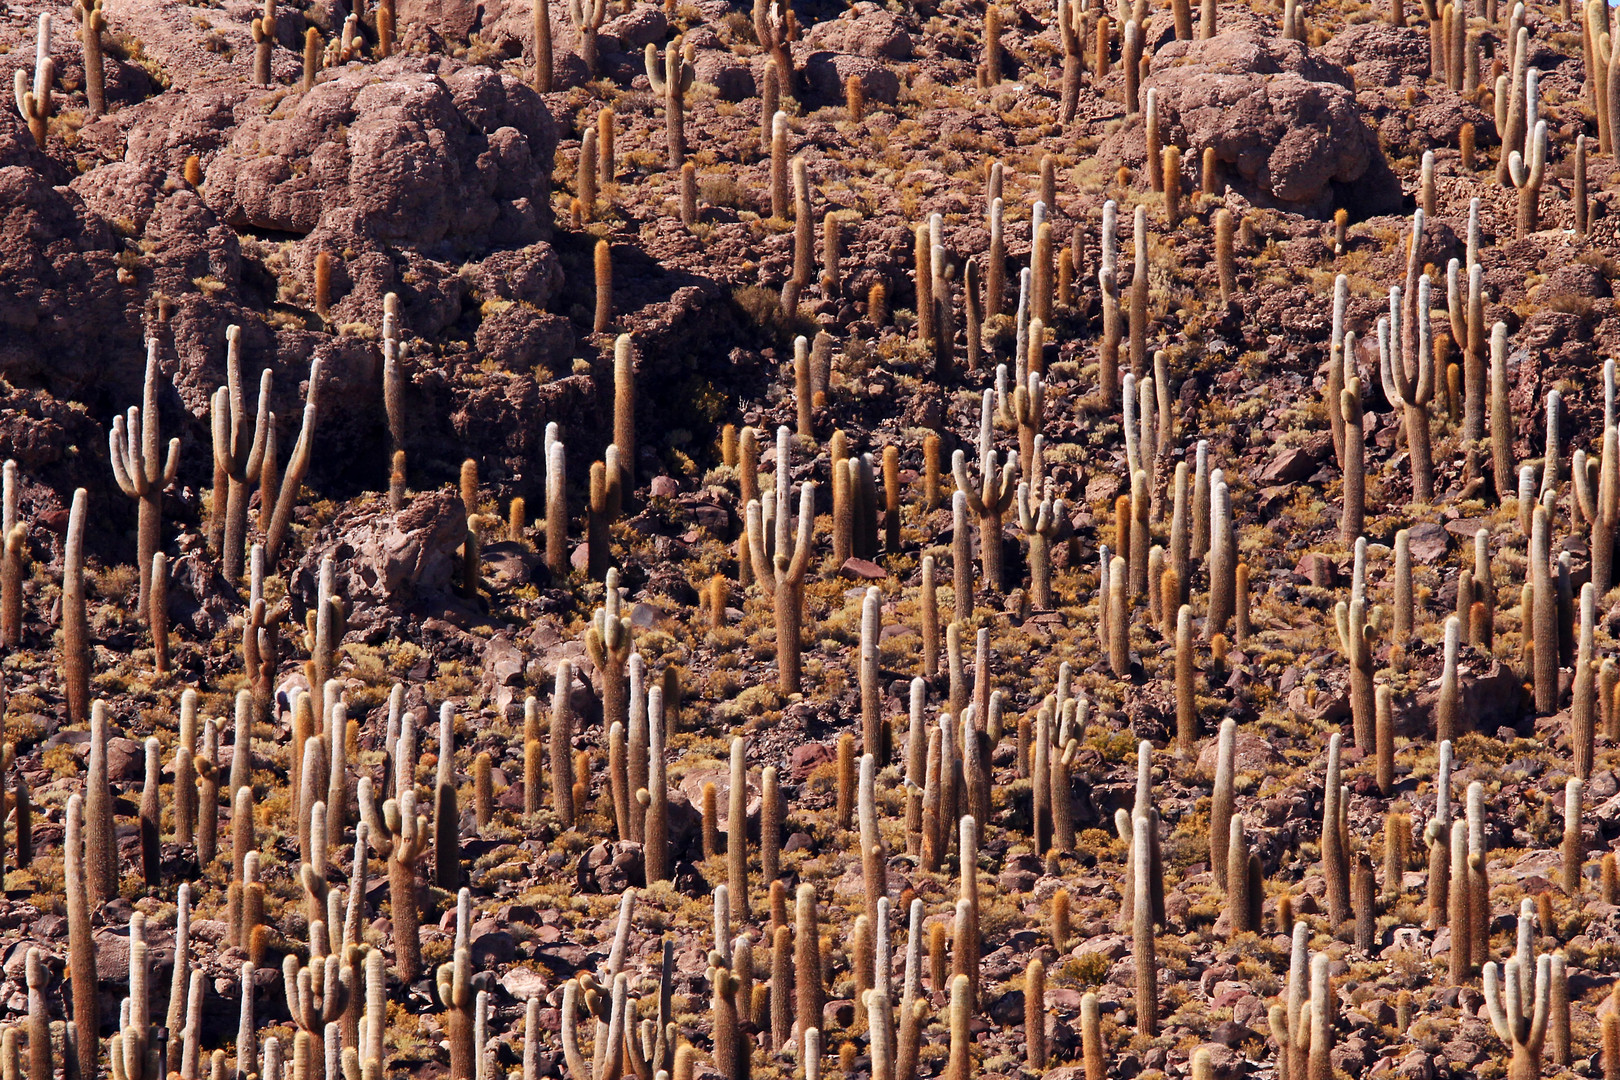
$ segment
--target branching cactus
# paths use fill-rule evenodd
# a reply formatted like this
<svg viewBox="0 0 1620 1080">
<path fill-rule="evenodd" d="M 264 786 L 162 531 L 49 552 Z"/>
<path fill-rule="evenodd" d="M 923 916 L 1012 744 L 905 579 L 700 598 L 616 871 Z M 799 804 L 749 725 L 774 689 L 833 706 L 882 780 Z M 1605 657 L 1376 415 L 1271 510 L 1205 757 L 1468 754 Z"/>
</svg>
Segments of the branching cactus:
<svg viewBox="0 0 1620 1080">
<path fill-rule="evenodd" d="M 601 69 L 597 35 L 605 20 L 607 9 L 606 0 L 570 0 L 568 11 L 570 18 L 579 37 L 580 55 L 592 77 L 599 76 Z"/>
<path fill-rule="evenodd" d="M 105 77 L 101 35 L 107 26 L 101 0 L 75 0 L 72 13 L 79 24 L 86 79 L 85 90 L 88 114 L 93 118 L 105 112 Z"/>
<path fill-rule="evenodd" d="M 1049 610 L 1052 606 L 1051 578 L 1052 574 L 1051 545 L 1066 533 L 1068 524 L 1067 509 L 1063 500 L 1053 498 L 1051 485 L 1048 481 L 1037 503 L 1030 495 L 1027 484 L 1020 484 L 1016 500 L 1020 527 L 1028 539 L 1031 582 L 1031 601 L 1036 609 Z"/>
<path fill-rule="evenodd" d="M 225 330 L 225 384 L 213 393 L 212 418 L 214 425 L 214 477 L 225 481 L 225 492 L 215 483 L 213 532 L 220 551 L 220 562 L 229 581 L 240 579 L 248 525 L 248 489 L 263 479 L 267 440 L 276 421 L 271 409 L 271 369 L 266 368 L 259 378 L 259 407 L 252 427 L 248 427 L 241 383 L 241 327 L 233 325 Z"/>
<path fill-rule="evenodd" d="M 666 144 L 669 169 L 678 170 L 684 165 L 686 150 L 684 128 L 685 94 L 693 86 L 694 74 L 688 58 L 684 53 L 682 40 L 678 37 L 667 45 L 661 60 L 657 47 L 650 42 L 645 48 L 645 70 L 654 93 L 663 96 L 666 115 Z"/>
<path fill-rule="evenodd" d="M 265 0 L 263 14 L 252 19 L 251 32 L 255 47 L 253 66 L 253 81 L 255 85 L 268 86 L 272 79 L 271 62 L 277 28 L 276 5 L 275 0 Z"/>
<path fill-rule="evenodd" d="M 378 812 L 369 777 L 362 777 L 359 787 L 359 798 L 362 816 L 378 854 L 387 860 L 389 872 L 390 902 L 396 960 L 402 982 L 408 985 L 415 980 L 421 969 L 416 869 L 418 860 L 427 848 L 429 829 L 427 818 L 416 813 L 414 791 L 406 787 L 397 799 L 388 799 Z"/>
<path fill-rule="evenodd" d="M 1430 445 L 1428 406 L 1436 392 L 1430 335 L 1429 278 L 1424 274 L 1419 281 L 1416 304 L 1415 341 L 1410 339 L 1404 328 L 1401 287 L 1393 286 L 1390 292 L 1390 315 L 1378 321 L 1378 338 L 1381 382 L 1387 399 L 1404 410 L 1414 503 L 1430 503 L 1434 498 L 1434 479 Z M 1415 250 L 1422 231 L 1420 210 L 1414 217 L 1412 244 Z"/>
<path fill-rule="evenodd" d="M 142 407 L 129 407 L 127 417 L 116 417 L 109 435 L 109 450 L 115 480 L 126 495 L 138 501 L 138 539 L 137 556 L 140 578 L 138 607 L 142 617 L 149 612 L 152 559 L 161 544 L 161 505 L 163 489 L 173 482 L 178 470 L 180 439 L 170 439 L 166 459 L 162 451 L 157 395 L 158 379 L 158 341 L 154 338 L 148 340 Z"/>
<path fill-rule="evenodd" d="M 44 150 L 47 139 L 47 123 L 52 110 L 52 87 L 56 73 L 55 61 L 48 55 L 53 18 L 48 12 L 39 15 L 36 45 L 36 59 L 31 85 L 26 67 L 18 67 L 14 80 L 14 92 L 16 104 L 22 119 L 26 122 L 38 148 Z"/>
<path fill-rule="evenodd" d="M 1512 1049 L 1508 1075 L 1511 1080 L 1533 1080 L 1540 1075 L 1540 1061 L 1550 1015 L 1551 956 L 1530 957 L 1525 926 L 1534 922 L 1533 902 L 1526 898 L 1520 913 L 1520 952 L 1499 968 L 1495 961 L 1484 965 L 1484 994 L 1492 1024 L 1499 1038 Z"/>
<path fill-rule="evenodd" d="M 992 443 L 992 393 L 986 390 L 982 402 L 979 444 L 979 484 L 974 484 L 969 477 L 964 453 L 959 449 L 953 453 L 952 468 L 957 487 L 965 496 L 968 506 L 979 519 L 981 555 L 985 586 L 997 592 L 1003 589 L 1001 537 L 1003 516 L 1016 496 L 1017 451 L 1010 452 L 998 471 L 997 455 Z"/>
<path fill-rule="evenodd" d="M 1514 149 L 1509 155 L 1509 175 L 1519 194 L 1519 202 L 1517 224 L 1520 239 L 1538 230 L 1540 193 L 1546 165 L 1548 137 L 1546 120 L 1539 120 L 1528 140 L 1526 154 Z"/>
<path fill-rule="evenodd" d="M 758 500 L 749 502 L 746 512 L 746 536 L 755 579 L 769 600 L 774 614 L 780 692 L 787 694 L 800 693 L 801 666 L 800 662 L 804 580 L 813 546 L 815 483 L 806 480 L 801 486 L 797 538 L 791 545 L 790 484 L 790 432 L 785 426 L 778 429 L 774 551 L 767 557 L 763 516 Z"/>
</svg>

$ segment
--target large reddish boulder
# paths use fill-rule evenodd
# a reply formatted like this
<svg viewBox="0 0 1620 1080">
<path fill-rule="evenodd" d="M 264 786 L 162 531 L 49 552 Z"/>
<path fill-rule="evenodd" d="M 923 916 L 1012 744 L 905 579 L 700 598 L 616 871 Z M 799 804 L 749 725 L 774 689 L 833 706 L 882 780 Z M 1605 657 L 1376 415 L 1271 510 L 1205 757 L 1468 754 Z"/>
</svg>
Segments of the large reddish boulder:
<svg viewBox="0 0 1620 1080">
<path fill-rule="evenodd" d="M 250 117 L 239 125 L 228 148 L 209 162 L 204 187 L 211 208 L 231 226 L 308 235 L 338 210 L 354 213 L 346 222 L 378 242 L 421 248 L 443 244 L 466 249 L 529 243 L 543 238 L 550 226 L 549 184 L 555 140 L 549 116 L 535 93 L 514 76 L 429 55 L 394 59 L 345 71 L 278 109 Z"/>
<path fill-rule="evenodd" d="M 1345 205 L 1356 217 L 1399 209 L 1400 189 L 1357 102 L 1349 73 L 1296 42 L 1237 30 L 1205 40 L 1169 42 L 1154 56 L 1151 73 L 1142 89 L 1156 88 L 1164 140 L 1190 149 L 1184 159 L 1195 167 L 1205 147 L 1214 147 L 1226 182 L 1255 203 L 1322 217 Z"/>
</svg>

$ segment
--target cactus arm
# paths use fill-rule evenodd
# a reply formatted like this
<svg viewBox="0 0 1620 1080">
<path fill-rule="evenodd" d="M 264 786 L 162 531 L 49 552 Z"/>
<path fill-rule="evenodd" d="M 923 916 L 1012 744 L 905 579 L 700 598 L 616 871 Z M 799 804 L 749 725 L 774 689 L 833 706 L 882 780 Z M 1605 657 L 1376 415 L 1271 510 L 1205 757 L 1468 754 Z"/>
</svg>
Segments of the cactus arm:
<svg viewBox="0 0 1620 1080">
<path fill-rule="evenodd" d="M 804 578 L 813 546 L 814 516 L 814 495 L 815 485 L 813 481 L 806 481 L 801 486 L 798 534 L 792 559 L 787 571 L 788 579 L 795 583 L 801 583 Z"/>
<path fill-rule="evenodd" d="M 984 503 L 978 490 L 970 483 L 966 469 L 965 453 L 958 448 L 952 454 L 952 474 L 959 491 L 963 492 L 970 508 L 976 515 L 984 516 Z"/>
</svg>

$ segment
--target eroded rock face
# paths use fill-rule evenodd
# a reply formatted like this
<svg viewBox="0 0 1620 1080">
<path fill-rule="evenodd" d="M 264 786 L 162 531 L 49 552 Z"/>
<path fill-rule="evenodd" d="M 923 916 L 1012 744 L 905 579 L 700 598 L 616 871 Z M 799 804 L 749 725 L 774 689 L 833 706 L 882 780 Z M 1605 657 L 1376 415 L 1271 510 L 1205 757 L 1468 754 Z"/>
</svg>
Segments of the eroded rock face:
<svg viewBox="0 0 1620 1080">
<path fill-rule="evenodd" d="M 1309 52 L 1301 43 L 1243 32 L 1227 32 L 1207 40 L 1169 42 L 1154 57 L 1152 72 L 1142 89 L 1156 88 L 1165 142 L 1190 148 L 1187 160 L 1197 162 L 1205 147 L 1214 147 L 1226 181 L 1252 202 L 1323 217 L 1343 204 L 1357 217 L 1399 208 L 1399 188 L 1354 96 L 1352 78 L 1343 68 Z"/>
<path fill-rule="evenodd" d="M 534 92 L 518 80 L 483 67 L 464 67 L 439 57 L 398 57 L 322 82 L 281 111 L 250 117 L 238 127 L 227 150 L 209 162 L 205 186 L 211 208 L 231 226 L 309 235 L 339 208 L 353 210 L 352 225 L 376 241 L 422 248 L 443 244 L 460 247 L 533 243 L 550 228 L 549 175 L 555 140 L 548 114 Z"/>
</svg>

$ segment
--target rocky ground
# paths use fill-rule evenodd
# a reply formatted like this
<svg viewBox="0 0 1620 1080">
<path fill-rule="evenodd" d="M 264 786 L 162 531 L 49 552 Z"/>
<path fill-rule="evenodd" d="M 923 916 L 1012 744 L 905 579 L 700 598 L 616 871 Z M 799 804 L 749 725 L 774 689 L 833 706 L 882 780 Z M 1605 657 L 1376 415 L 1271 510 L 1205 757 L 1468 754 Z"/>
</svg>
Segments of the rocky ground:
<svg viewBox="0 0 1620 1080">
<path fill-rule="evenodd" d="M 55 96 L 42 147 L 13 109 L 0 124 L 0 458 L 16 460 L 26 555 L 22 642 L 0 658 L 9 785 L 28 788 L 31 862 L 10 830 L 0 915 L 7 1020 L 71 1016 L 63 852 L 66 801 L 85 786 L 87 725 L 70 721 L 59 660 L 64 544 L 73 489 L 87 489 L 92 693 L 109 705 L 122 893 L 93 913 L 103 1029 L 127 992 L 131 913 L 149 916 L 156 986 L 169 985 L 177 884 L 193 882 L 193 963 L 208 974 L 200 1041 L 234 1058 L 243 950 L 228 943 L 226 857 L 199 869 L 193 846 L 164 843 L 160 884 L 142 880 L 136 813 L 148 735 L 172 758 L 181 692 L 195 688 L 230 757 L 247 588 L 223 577 L 206 527 L 215 506 L 209 399 L 226 378 L 226 326 L 239 326 L 247 382 L 268 369 L 283 462 L 297 434 L 314 358 L 322 408 L 291 538 L 264 590 L 281 623 L 277 707 L 259 722 L 252 760 L 269 938 L 255 982 L 260 1036 L 292 1040 L 279 959 L 306 953 L 287 701 L 305 678 L 322 559 L 333 558 L 346 617 L 336 676 L 358 729 L 349 778 L 381 777 L 389 692 L 399 684 L 424 736 L 418 783 L 427 806 L 438 706 L 454 703 L 473 958 L 501 1071 L 520 1066 L 525 1001 L 543 996 L 537 1073 L 566 1076 L 559 1031 L 564 982 L 605 963 L 622 891 L 642 886 L 625 966 L 650 1018 L 662 939 L 675 941 L 675 1022 L 710 1071 L 710 894 L 728 870 L 700 841 L 704 784 L 714 781 L 725 834 L 731 737 L 746 735 L 753 830 L 761 769 L 778 769 L 787 807 L 782 881 L 813 884 L 824 909 L 827 1075 L 874 1072 L 850 926 L 865 906 L 858 846 L 835 814 L 838 736 L 860 732 L 858 641 L 866 586 L 882 589 L 881 708 L 901 745 L 920 655 L 922 558 L 935 556 L 949 620 L 952 513 L 922 501 L 925 436 L 973 454 L 981 396 L 1014 349 L 1013 302 L 1045 159 L 1054 173 L 1053 236 L 1077 248 L 1080 273 L 1046 329 L 1045 469 L 1067 506 L 1050 611 L 1030 608 L 1024 533 L 1007 520 L 1008 595 L 981 588 L 968 632 L 989 627 L 988 676 L 1007 710 L 980 847 L 980 1007 L 972 1021 L 973 1069 L 997 1077 L 1026 1073 L 1025 969 L 1043 960 L 1050 1070 L 1079 1075 L 1081 995 L 1100 999 L 1106 1075 L 1185 1074 L 1202 1046 L 1220 1076 L 1269 1075 L 1279 1056 L 1266 1014 L 1286 986 L 1289 907 L 1331 961 L 1336 1073 L 1420 1077 L 1507 1074 L 1476 975 L 1448 986 L 1450 930 L 1429 925 L 1425 827 L 1436 812 L 1434 727 L 1444 629 L 1477 528 L 1489 529 L 1495 578 L 1494 644 L 1464 647 L 1453 794 L 1484 784 L 1493 961 L 1510 954 L 1521 897 L 1548 898 L 1535 947 L 1568 957 L 1572 1056 L 1556 1069 L 1615 1076 L 1598 1034 L 1620 963 L 1620 911 L 1600 899 L 1598 858 L 1620 832 L 1614 746 L 1603 733 L 1585 793 L 1583 888 L 1558 883 L 1565 782 L 1572 772 L 1568 671 L 1557 712 L 1535 715 L 1519 594 L 1528 566 L 1516 494 L 1474 484 L 1456 411 L 1432 408 L 1436 499 L 1415 505 L 1401 416 L 1380 389 L 1374 323 L 1402 282 L 1423 152 L 1434 151 L 1434 202 L 1418 251 L 1437 276 L 1463 252 L 1470 201 L 1478 198 L 1486 325 L 1505 322 L 1513 462 L 1542 462 L 1546 392 L 1563 393 L 1562 455 L 1602 449 L 1602 364 L 1618 344 L 1610 156 L 1598 154 L 1579 17 L 1542 5 L 1524 14 L 1550 146 L 1537 230 L 1517 234 L 1518 192 L 1497 182 L 1493 87 L 1508 21 L 1475 18 L 1484 91 L 1463 94 L 1431 76 L 1429 26 L 1354 3 L 1309 8 L 1304 42 L 1282 39 L 1272 5 L 1221 3 L 1214 39 L 1177 42 L 1169 9 L 1153 10 L 1143 33 L 1165 141 L 1182 147 L 1185 216 L 1171 229 L 1148 182 L 1143 115 L 1125 111 L 1117 26 L 1109 75 L 1087 63 L 1072 121 L 1060 120 L 1063 45 L 1051 4 L 1002 3 L 1001 82 L 983 87 L 986 9 L 962 2 L 796 6 L 786 149 L 806 160 L 815 218 L 839 213 L 843 274 L 783 311 L 795 226 L 772 213 L 764 50 L 749 10 L 718 1 L 608 4 L 594 78 L 565 3 L 553 3 L 554 80 L 537 94 L 532 8 L 509 0 L 396 0 L 394 55 L 377 57 L 377 9 L 357 10 L 361 47 L 301 90 L 306 29 L 332 42 L 351 13 L 342 0 L 280 6 L 268 86 L 254 85 L 253 3 L 105 0 L 106 113 L 90 115 L 77 23 L 67 6 L 10 4 L 0 25 L 0 73 L 33 72 L 37 15 L 54 14 Z M 1120 205 L 1121 296 L 1131 285 L 1131 211 L 1149 205 L 1147 353 L 1165 352 L 1173 420 L 1151 536 L 1168 545 L 1171 472 L 1200 439 L 1231 487 L 1253 630 L 1224 649 L 1197 642 L 1197 759 L 1175 755 L 1174 648 L 1144 607 L 1132 614 L 1130 671 L 1116 677 L 1098 635 L 1098 545 L 1115 543 L 1117 497 L 1130 493 L 1119 404 L 1099 400 L 1099 222 L 1108 199 Z M 1334 277 L 1346 274 L 1367 416 L 1370 595 L 1390 603 L 1394 533 L 1410 529 L 1418 619 L 1410 641 L 1377 640 L 1376 679 L 1393 690 L 1395 789 L 1381 796 L 1366 747 L 1345 747 L 1349 843 L 1380 867 L 1374 948 L 1326 918 L 1320 839 L 1328 735 L 1349 728 L 1348 673 L 1332 618 L 1353 569 L 1338 527 L 1342 482 L 1324 403 Z M 586 572 L 587 475 L 613 436 L 613 338 L 630 334 L 636 371 L 634 486 L 610 535 L 637 650 L 669 690 L 672 880 L 646 886 L 641 847 L 616 833 L 598 671 L 584 642 L 604 585 Z M 721 459 L 723 427 L 755 427 L 772 477 L 774 429 L 798 424 L 792 340 L 825 331 L 835 360 L 790 477 L 822 488 L 806 587 L 803 693 L 779 692 L 772 612 L 757 586 L 738 585 L 739 472 Z M 141 400 L 147 338 L 157 340 L 162 432 L 180 440 L 179 474 L 162 495 L 173 670 L 154 676 L 151 637 L 135 601 L 136 503 L 117 488 L 105 448 L 113 418 Z M 937 213 L 953 281 L 990 248 L 985 170 L 1003 164 L 1010 290 L 984 331 L 988 359 L 942 377 L 917 328 L 913 231 Z M 1113 814 L 1132 805 L 1138 740 L 1151 740 L 1167 892 L 1158 940 L 1159 1034 L 1137 1033 L 1132 935 L 1119 921 L 1127 851 Z M 1073 851 L 1037 851 L 1012 729 L 1047 700 L 1066 661 L 1089 711 L 1072 764 Z M 899 545 L 841 566 L 830 553 L 829 440 L 838 429 L 854 453 L 899 448 Z M 524 702 L 548 709 L 562 660 L 591 776 L 578 823 L 524 810 Z M 1208 862 L 1215 730 L 1236 720 L 1237 805 L 1264 871 L 1264 929 L 1236 935 Z M 949 927 L 957 874 L 923 870 L 906 844 L 900 756 L 877 779 L 898 983 L 910 899 Z M 445 1009 L 431 977 L 389 987 L 387 1074 L 448 1072 Z M 681 40 L 692 55 L 684 129 L 699 200 L 688 227 L 642 48 Z M 544 516 L 546 426 L 555 421 L 566 449 L 572 573 L 547 570 L 543 525 L 496 529 L 516 497 Z M 408 505 L 391 512 L 382 341 L 384 294 L 399 296 Z M 615 169 L 576 223 L 581 138 L 606 108 L 615 122 Z M 456 898 L 430 883 L 423 866 L 425 971 L 451 958 Z M 468 509 L 454 485 L 471 458 L 484 537 L 476 589 L 459 565 Z M 947 987 L 924 975 L 930 1005 L 918 1074 L 945 1072 Z M 363 937 L 394 960 L 389 893 L 374 859 Z M 1224 207 L 1241 223 L 1231 301 L 1219 299 L 1214 217 Z M 1577 594 L 1588 573 L 1588 537 L 1562 508 L 1552 518 Z M 1387 815 L 1405 812 L 1415 854 L 1393 882 L 1384 859 Z M 1575 233 L 1575 136 L 1587 134 L 1591 227 Z M 755 971 L 769 970 L 768 883 L 753 875 Z M 597 241 L 612 253 L 612 319 L 594 333 Z M 494 821 L 472 819 L 474 761 L 493 760 Z M 760 1021 L 753 1070 L 795 1073 Z M 1060 887 L 1073 899 L 1072 939 L 1053 943 L 1049 906 Z M 352 830 L 332 850 L 331 881 L 348 890 Z M 719 626 L 703 606 L 716 574 L 732 582 Z M 1611 652 L 1620 606 L 1597 616 L 1597 655 Z M 25 957 L 45 958 L 38 1006 L 25 989 Z M 1216 148 L 1217 188 L 1199 192 L 1204 148 Z M 928 683 L 930 723 L 949 692 L 944 671 Z M 1333 212 L 1348 212 L 1347 244 L 1335 251 Z M 1462 162 L 1463 127 L 1472 125 L 1479 160 Z M 845 103 L 851 78 L 866 101 L 858 120 Z M 165 840 L 174 796 L 164 767 Z"/>
</svg>

